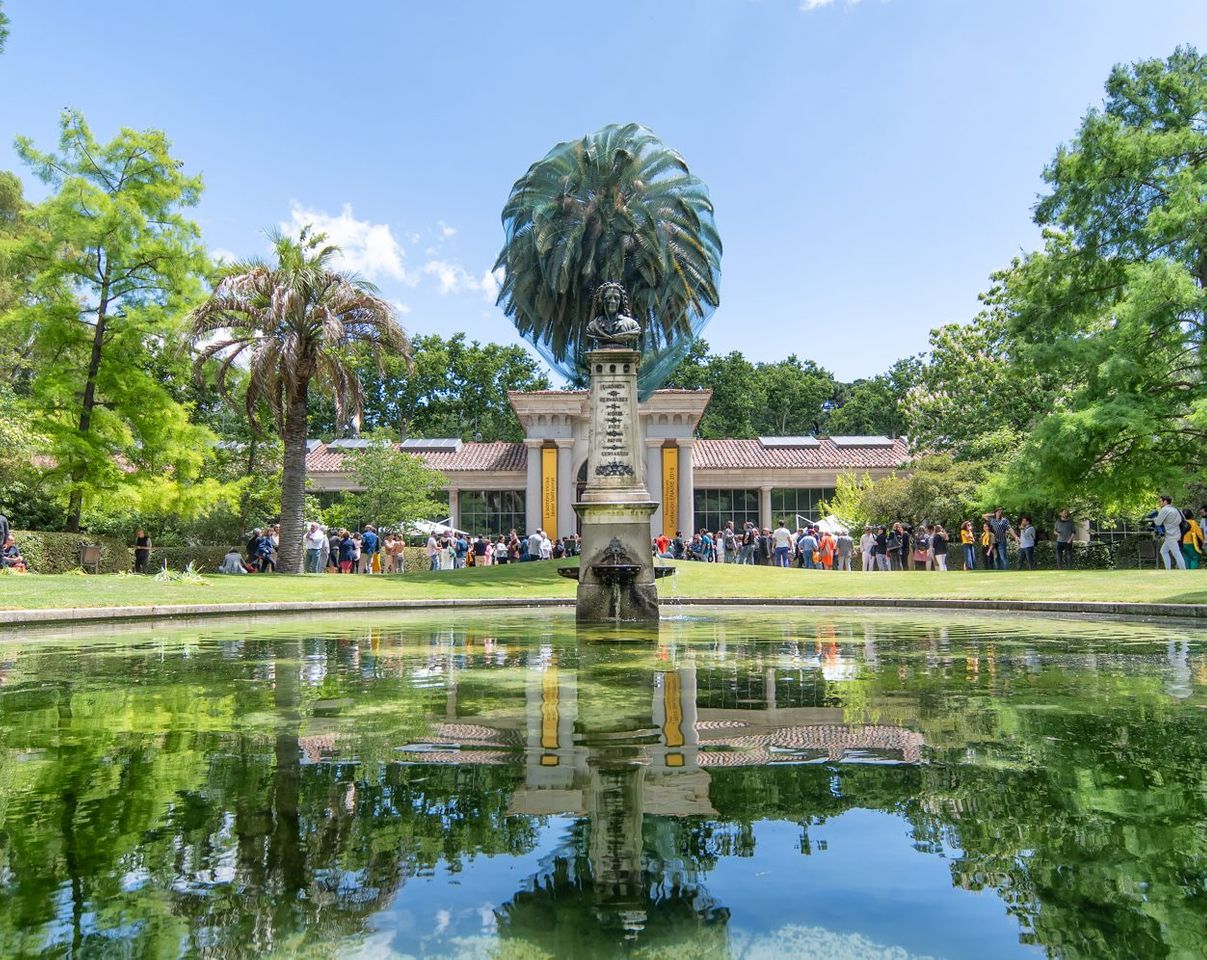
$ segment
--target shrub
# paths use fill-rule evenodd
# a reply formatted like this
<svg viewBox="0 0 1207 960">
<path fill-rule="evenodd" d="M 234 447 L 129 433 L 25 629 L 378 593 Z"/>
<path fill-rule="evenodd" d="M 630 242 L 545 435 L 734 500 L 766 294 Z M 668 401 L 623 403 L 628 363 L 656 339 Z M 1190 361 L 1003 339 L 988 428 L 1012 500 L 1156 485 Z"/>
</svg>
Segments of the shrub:
<svg viewBox="0 0 1207 960">
<path fill-rule="evenodd" d="M 121 538 L 80 534 L 13 530 L 12 534 L 31 572 L 46 574 L 62 573 L 79 569 L 80 547 L 85 544 L 100 544 L 101 556 L 98 571 L 102 573 L 113 573 L 131 570 L 133 563 L 133 550 Z"/>
</svg>

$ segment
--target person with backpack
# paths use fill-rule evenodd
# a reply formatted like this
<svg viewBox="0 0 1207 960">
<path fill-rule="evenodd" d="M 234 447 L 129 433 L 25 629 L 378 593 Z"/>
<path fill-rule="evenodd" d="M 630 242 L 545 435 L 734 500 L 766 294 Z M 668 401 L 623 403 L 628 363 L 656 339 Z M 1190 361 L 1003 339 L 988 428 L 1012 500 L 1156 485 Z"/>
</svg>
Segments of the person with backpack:
<svg viewBox="0 0 1207 960">
<path fill-rule="evenodd" d="M 721 533 L 720 540 L 722 545 L 724 556 L 724 563 L 738 563 L 740 548 L 733 524 L 732 520 L 727 522 Z"/>
<path fill-rule="evenodd" d="M 1163 495 L 1159 498 L 1160 508 L 1149 516 L 1154 522 L 1154 530 L 1162 540 L 1160 555 L 1167 571 L 1176 565 L 1178 569 L 1186 569 L 1186 563 L 1181 548 L 1181 541 L 1189 525 L 1183 517 L 1182 512 L 1173 506 L 1171 496 Z"/>
<path fill-rule="evenodd" d="M 1181 549 L 1188 569 L 1198 569 L 1201 555 L 1204 547 L 1204 540 L 1201 528 L 1195 521 L 1193 515 L 1190 510 L 1183 510 L 1184 519 Z"/>
</svg>

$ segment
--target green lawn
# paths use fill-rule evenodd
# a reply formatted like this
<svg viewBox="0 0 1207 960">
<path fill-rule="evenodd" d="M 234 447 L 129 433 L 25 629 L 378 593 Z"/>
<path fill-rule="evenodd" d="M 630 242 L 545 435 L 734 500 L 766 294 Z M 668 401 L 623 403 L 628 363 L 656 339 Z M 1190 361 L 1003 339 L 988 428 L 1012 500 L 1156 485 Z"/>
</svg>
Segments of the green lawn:
<svg viewBox="0 0 1207 960">
<path fill-rule="evenodd" d="M 575 584 L 556 575 L 557 561 L 390 577 L 344 576 L 206 576 L 204 585 L 161 584 L 148 577 L 125 575 L 0 576 L 0 609 L 49 608 L 318 600 L 492 598 L 573 597 Z M 863 574 L 678 563 L 676 576 L 659 581 L 663 597 L 704 598 L 745 597 L 940 598 L 1207 603 L 1207 571 L 1141 571 L 885 573 Z"/>
</svg>

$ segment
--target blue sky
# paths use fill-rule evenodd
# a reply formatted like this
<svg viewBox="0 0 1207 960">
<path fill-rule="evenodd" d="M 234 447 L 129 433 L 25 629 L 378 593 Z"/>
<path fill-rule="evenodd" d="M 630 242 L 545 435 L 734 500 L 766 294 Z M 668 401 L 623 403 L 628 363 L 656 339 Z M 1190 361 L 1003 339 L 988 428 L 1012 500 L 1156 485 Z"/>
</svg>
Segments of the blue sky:
<svg viewBox="0 0 1207 960">
<path fill-rule="evenodd" d="M 314 219 L 345 245 L 349 260 L 404 309 L 403 323 L 414 332 L 466 332 L 477 340 L 515 341 L 514 329 L 494 304 L 491 267 L 503 239 L 498 215 L 513 181 L 554 144 L 613 122 L 641 121 L 679 151 L 710 188 L 723 241 L 722 304 L 704 335 L 714 349 L 771 361 L 796 351 L 847 379 L 879 373 L 898 357 L 924 349 L 931 326 L 971 319 L 990 272 L 1037 242 L 1030 216 L 1045 164 L 1101 93 L 1113 63 L 1169 54 L 1179 42 L 1207 46 L 1207 4 L 1202 0 L 623 0 L 585 3 L 552 0 L 408 3 L 385 0 L 211 0 L 204 4 L 139 0 L 5 0 L 12 33 L 0 63 L 0 168 L 21 169 L 10 142 L 21 133 L 50 148 L 62 106 L 80 107 L 100 138 L 123 126 L 164 128 L 187 169 L 204 174 L 206 191 L 195 213 L 210 248 L 242 256 L 263 253 L 263 228 Z"/>
</svg>

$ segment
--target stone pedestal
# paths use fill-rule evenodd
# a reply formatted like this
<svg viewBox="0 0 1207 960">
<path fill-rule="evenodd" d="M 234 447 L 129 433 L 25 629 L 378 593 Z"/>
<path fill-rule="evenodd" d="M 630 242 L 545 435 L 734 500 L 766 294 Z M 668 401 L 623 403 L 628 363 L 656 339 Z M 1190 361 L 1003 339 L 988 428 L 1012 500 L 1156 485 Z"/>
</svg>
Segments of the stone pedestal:
<svg viewBox="0 0 1207 960">
<path fill-rule="evenodd" d="M 640 361 L 639 351 L 611 346 L 587 353 L 591 381 L 589 446 L 586 484 L 581 500 L 574 508 L 581 521 L 582 548 L 577 591 L 577 620 L 584 622 L 627 621 L 656 621 L 659 615 L 651 548 L 650 519 L 659 504 L 653 502 L 645 484 L 645 453 L 638 412 L 637 373 Z"/>
</svg>

